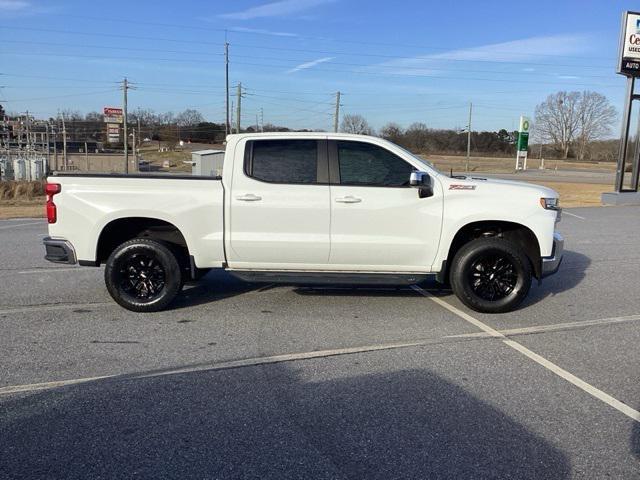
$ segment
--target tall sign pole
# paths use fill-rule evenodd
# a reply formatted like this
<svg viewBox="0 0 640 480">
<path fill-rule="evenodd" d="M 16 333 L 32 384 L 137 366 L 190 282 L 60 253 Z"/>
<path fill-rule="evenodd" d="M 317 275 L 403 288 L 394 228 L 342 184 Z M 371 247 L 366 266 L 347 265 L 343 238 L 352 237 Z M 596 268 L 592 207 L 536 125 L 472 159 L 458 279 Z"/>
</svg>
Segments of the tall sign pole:
<svg viewBox="0 0 640 480">
<path fill-rule="evenodd" d="M 335 114 L 334 117 L 334 132 L 338 132 L 339 120 L 340 99 L 341 94 L 339 90 L 336 94 Z"/>
<path fill-rule="evenodd" d="M 530 122 L 529 118 L 525 116 L 521 116 L 520 119 L 516 150 L 516 171 L 523 171 L 527 169 L 527 165 L 528 145 Z"/>
<path fill-rule="evenodd" d="M 468 172 L 470 168 L 470 162 L 471 144 L 472 112 L 472 104 L 470 101 L 469 106 L 469 112 L 467 138 L 467 148 L 466 167 L 466 171 Z"/>
<path fill-rule="evenodd" d="M 129 173 L 128 152 L 128 140 L 127 117 L 127 104 L 128 100 L 127 96 L 128 90 L 128 81 L 126 77 L 125 76 L 122 87 L 123 93 L 123 125 L 124 147 L 124 155 L 125 165 L 124 163 L 125 170 L 125 174 Z"/>
<path fill-rule="evenodd" d="M 230 132 L 230 122 L 229 99 L 229 60 L 228 51 L 229 43 L 225 41 L 225 53 L 224 51 L 225 59 L 225 81 L 226 85 L 225 108 L 226 112 L 225 131 L 225 140 L 226 142 L 226 137 Z"/>
<path fill-rule="evenodd" d="M 618 205 L 640 205 L 639 181 L 640 171 L 640 152 L 637 147 L 632 159 L 628 159 L 628 148 L 633 102 L 640 100 L 640 94 L 635 94 L 635 79 L 640 76 L 640 12 L 627 11 L 622 13 L 621 30 L 617 69 L 617 73 L 627 77 L 627 85 L 623 115 L 615 184 L 615 192 L 602 193 L 602 203 Z M 628 160 L 631 160 L 631 177 L 629 182 L 625 181 Z M 628 183 L 629 187 L 624 186 Z"/>
</svg>

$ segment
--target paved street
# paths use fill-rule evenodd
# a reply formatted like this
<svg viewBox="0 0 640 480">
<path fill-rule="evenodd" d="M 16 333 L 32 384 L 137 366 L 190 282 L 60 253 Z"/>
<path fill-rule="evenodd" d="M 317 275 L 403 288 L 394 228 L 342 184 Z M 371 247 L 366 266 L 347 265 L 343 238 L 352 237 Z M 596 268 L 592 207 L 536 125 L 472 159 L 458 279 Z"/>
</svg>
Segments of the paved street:
<svg viewBox="0 0 640 480">
<path fill-rule="evenodd" d="M 566 209 L 560 228 L 566 239 L 566 257 L 559 273 L 534 287 L 522 309 L 504 315 L 483 315 L 466 309 L 452 294 L 428 283 L 416 288 L 304 288 L 243 284 L 222 273 L 210 273 L 200 284 L 187 287 L 172 310 L 154 314 L 133 314 L 113 304 L 103 284 L 103 269 L 57 266 L 44 261 L 41 241 L 47 226 L 38 219 L 0 221 L 0 478 L 368 478 L 640 478 L 640 297 L 637 290 L 640 266 L 640 209 L 633 207 Z"/>
</svg>

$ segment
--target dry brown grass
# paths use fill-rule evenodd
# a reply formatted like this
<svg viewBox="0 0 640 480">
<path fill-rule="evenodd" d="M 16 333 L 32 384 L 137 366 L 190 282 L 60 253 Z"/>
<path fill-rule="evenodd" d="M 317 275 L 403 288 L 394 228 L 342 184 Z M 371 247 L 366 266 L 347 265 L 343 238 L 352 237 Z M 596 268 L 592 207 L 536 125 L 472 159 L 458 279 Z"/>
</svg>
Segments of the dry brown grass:
<svg viewBox="0 0 640 480">
<path fill-rule="evenodd" d="M 44 217 L 45 213 L 44 209 L 45 199 L 43 187 L 43 182 L 36 181 L 32 182 L 2 181 L 0 184 L 0 219 L 31 217 Z"/>
<path fill-rule="evenodd" d="M 571 183 L 557 182 L 537 182 L 530 182 L 551 188 L 559 193 L 561 206 L 569 208 L 576 207 L 601 206 L 601 193 L 608 192 L 612 191 L 612 185 L 594 184 Z"/>
<path fill-rule="evenodd" d="M 472 156 L 470 159 L 470 171 L 474 172 L 493 173 L 510 173 L 514 172 L 515 166 L 515 158 L 493 157 L 476 157 Z M 615 172 L 616 168 L 615 162 L 579 162 L 564 160 L 546 160 L 544 165 L 546 170 L 568 170 L 585 169 L 600 172 Z M 436 166 L 435 167 L 444 172 L 448 172 L 451 168 L 456 172 L 464 172 L 466 167 L 466 156 L 431 155 L 422 156 Z M 539 169 L 540 164 L 540 160 L 535 158 L 529 158 L 527 162 L 527 168 L 533 170 Z"/>
<path fill-rule="evenodd" d="M 36 198 L 44 196 L 44 183 L 40 181 L 34 181 L 30 182 L 24 181 L 2 181 L 0 184 L 0 201 L 5 201 L 32 200 Z"/>
<path fill-rule="evenodd" d="M 0 201 L 0 219 L 23 218 L 41 218 L 45 217 L 44 196 L 41 200 L 21 201 Z"/>
</svg>

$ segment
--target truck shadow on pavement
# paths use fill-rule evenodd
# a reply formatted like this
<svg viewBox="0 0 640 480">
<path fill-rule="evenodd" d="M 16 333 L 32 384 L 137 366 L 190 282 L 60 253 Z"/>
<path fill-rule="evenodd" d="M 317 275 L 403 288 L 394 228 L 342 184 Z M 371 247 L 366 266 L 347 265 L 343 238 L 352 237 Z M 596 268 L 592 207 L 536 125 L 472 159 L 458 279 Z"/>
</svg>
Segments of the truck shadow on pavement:
<svg viewBox="0 0 640 480">
<path fill-rule="evenodd" d="M 171 309 L 180 309 L 213 302 L 253 291 L 267 290 L 274 287 L 268 284 L 258 284 L 244 282 L 223 271 L 212 271 L 198 282 L 191 285 L 184 290 L 172 305 Z M 560 269 L 556 274 L 544 279 L 540 286 L 533 280 L 532 288 L 528 296 L 523 303 L 521 308 L 537 303 L 549 296 L 574 288 L 584 279 L 585 273 L 591 262 L 588 256 L 572 251 L 565 251 L 565 256 Z M 348 286 L 338 286 L 324 285 L 322 286 L 296 286 L 293 291 L 300 295 L 327 296 L 346 296 L 359 297 L 363 296 L 414 297 L 418 294 L 408 286 L 393 287 L 352 285 Z M 422 287 L 437 295 L 453 293 L 449 289 L 431 280 L 421 283 Z"/>
<path fill-rule="evenodd" d="M 292 368 L 283 364 L 218 371 L 204 371 L 155 377 L 106 380 L 2 399 L 0 414 L 0 477 L 5 478 L 221 478 L 331 478 L 377 479 L 400 478 L 477 478 L 560 479 L 570 475 L 570 463 L 562 451 L 503 412 L 475 397 L 472 393 L 428 370 L 403 370 L 366 373 L 361 366 L 345 358 L 318 360 L 333 363 L 304 371 L 297 363 Z M 339 370 L 348 370 L 352 376 L 344 377 Z"/>
<path fill-rule="evenodd" d="M 640 422 L 634 422 L 633 427 L 631 438 L 631 450 L 638 460 L 640 460 Z"/>
</svg>

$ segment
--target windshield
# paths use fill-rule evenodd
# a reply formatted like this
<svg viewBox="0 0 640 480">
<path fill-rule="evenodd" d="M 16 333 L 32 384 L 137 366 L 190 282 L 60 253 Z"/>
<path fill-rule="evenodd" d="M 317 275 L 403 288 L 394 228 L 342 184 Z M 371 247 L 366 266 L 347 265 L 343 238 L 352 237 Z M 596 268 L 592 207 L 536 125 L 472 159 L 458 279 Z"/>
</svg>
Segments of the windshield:
<svg viewBox="0 0 640 480">
<path fill-rule="evenodd" d="M 425 159 L 413 153 L 400 145 L 394 144 L 396 147 L 400 149 L 408 155 L 415 159 L 422 164 L 423 164 L 427 166 L 434 171 L 439 174 L 441 173 L 432 163 Z"/>
</svg>

